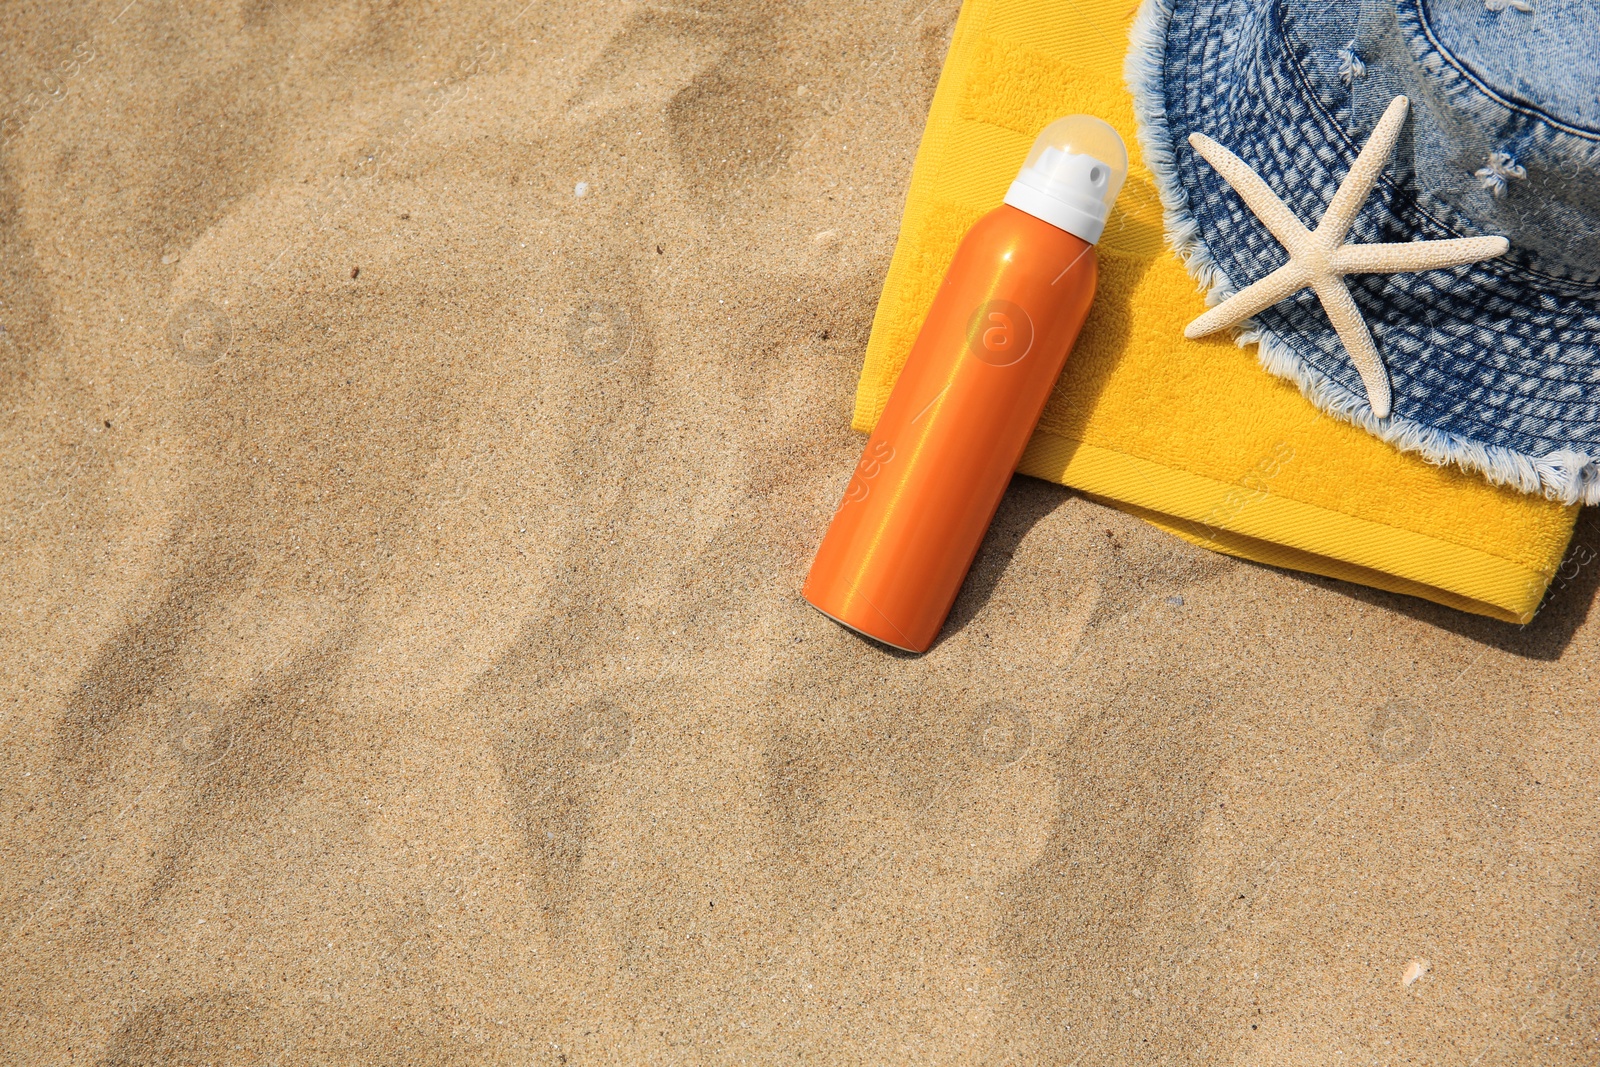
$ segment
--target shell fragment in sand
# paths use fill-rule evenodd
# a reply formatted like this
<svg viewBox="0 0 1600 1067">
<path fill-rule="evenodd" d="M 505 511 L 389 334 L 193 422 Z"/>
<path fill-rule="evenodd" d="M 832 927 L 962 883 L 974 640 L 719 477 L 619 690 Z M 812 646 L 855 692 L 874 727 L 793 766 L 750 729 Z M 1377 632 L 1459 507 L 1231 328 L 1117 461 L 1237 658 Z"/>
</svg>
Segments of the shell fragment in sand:
<svg viewBox="0 0 1600 1067">
<path fill-rule="evenodd" d="M 1402 976 L 1402 985 L 1408 988 L 1429 972 L 1431 968 L 1431 962 L 1425 958 L 1417 957 L 1408 962 Z"/>
</svg>

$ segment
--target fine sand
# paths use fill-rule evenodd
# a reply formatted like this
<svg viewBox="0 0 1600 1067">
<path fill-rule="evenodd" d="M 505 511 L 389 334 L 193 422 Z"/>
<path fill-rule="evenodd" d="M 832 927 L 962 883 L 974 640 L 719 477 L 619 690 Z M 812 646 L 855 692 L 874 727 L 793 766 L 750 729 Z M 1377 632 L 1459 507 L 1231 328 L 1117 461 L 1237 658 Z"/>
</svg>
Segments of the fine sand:
<svg viewBox="0 0 1600 1067">
<path fill-rule="evenodd" d="M 0 1062 L 19 1065 L 920 1063 L 1593 1065 L 1600 1057 L 1599 522 L 1585 514 L 1562 586 L 1534 624 L 1521 630 L 1407 599 L 1213 556 L 1058 486 L 1016 481 L 940 645 L 921 659 L 876 648 L 805 606 L 797 588 L 862 445 L 848 427 L 852 391 L 957 0 L 866 3 L 343 3 L 18 0 L 0 11 L 0 362 L 4 587 L 0 875 Z"/>
</svg>

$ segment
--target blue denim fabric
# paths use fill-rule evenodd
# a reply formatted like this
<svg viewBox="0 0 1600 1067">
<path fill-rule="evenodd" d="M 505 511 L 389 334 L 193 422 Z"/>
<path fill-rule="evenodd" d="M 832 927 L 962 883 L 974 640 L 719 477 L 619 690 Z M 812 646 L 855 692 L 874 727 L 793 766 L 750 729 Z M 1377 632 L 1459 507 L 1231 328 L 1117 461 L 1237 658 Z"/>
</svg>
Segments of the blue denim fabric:
<svg viewBox="0 0 1600 1067">
<path fill-rule="evenodd" d="M 1567 499 L 1600 499 L 1600 5 L 1589 0 L 1521 0 L 1531 13 L 1506 0 L 1155 0 L 1167 21 L 1143 87 L 1129 62 L 1142 121 L 1159 125 L 1172 162 L 1152 161 L 1159 181 L 1178 186 L 1181 218 L 1204 248 L 1192 248 L 1224 290 L 1242 287 L 1285 263 L 1285 252 L 1234 192 L 1186 142 L 1191 131 L 1208 134 L 1244 158 L 1307 226 L 1315 226 L 1380 115 L 1396 94 L 1409 96 L 1413 109 L 1392 161 L 1350 231 L 1350 242 L 1398 241 L 1501 233 L 1512 245 L 1506 257 L 1466 267 L 1411 274 L 1352 276 L 1346 279 L 1389 371 L 1394 391 L 1393 416 L 1381 423 L 1371 416 L 1359 377 L 1314 295 L 1307 290 L 1257 316 L 1260 334 L 1275 346 L 1274 369 L 1294 375 L 1318 402 L 1404 446 L 1486 471 L 1493 478 Z"/>
</svg>

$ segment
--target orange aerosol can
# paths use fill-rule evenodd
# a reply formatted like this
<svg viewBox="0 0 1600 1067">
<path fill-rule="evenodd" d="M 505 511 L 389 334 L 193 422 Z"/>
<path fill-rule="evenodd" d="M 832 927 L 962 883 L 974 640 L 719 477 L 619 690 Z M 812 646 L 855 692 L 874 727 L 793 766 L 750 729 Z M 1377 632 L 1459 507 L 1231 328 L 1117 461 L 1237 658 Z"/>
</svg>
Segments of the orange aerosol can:
<svg viewBox="0 0 1600 1067">
<path fill-rule="evenodd" d="M 1091 116 L 1075 115 L 1055 121 L 1041 132 L 1002 205 L 981 218 L 963 239 L 813 562 L 802 595 L 822 612 L 860 633 L 902 650 L 924 652 L 934 643 L 1089 311 L 1098 277 L 1095 247 L 1127 172 L 1126 148 L 1113 127 Z"/>
</svg>

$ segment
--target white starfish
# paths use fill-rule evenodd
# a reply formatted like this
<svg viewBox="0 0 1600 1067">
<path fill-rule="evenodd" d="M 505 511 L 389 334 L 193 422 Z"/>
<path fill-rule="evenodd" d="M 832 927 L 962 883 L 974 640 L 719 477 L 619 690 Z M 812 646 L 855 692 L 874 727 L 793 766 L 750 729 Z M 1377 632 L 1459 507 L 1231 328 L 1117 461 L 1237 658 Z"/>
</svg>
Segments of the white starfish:
<svg viewBox="0 0 1600 1067">
<path fill-rule="evenodd" d="M 1394 243 L 1344 244 L 1344 238 L 1389 158 L 1407 112 L 1408 98 L 1399 95 L 1391 102 L 1335 194 L 1316 230 L 1310 231 L 1252 169 L 1229 150 L 1201 133 L 1190 134 L 1189 142 L 1235 190 L 1290 255 L 1289 263 L 1247 286 L 1189 323 L 1184 336 L 1198 338 L 1239 323 L 1308 286 L 1313 289 L 1361 376 L 1374 416 L 1388 418 L 1393 400 L 1388 375 L 1366 325 L 1342 278 L 1345 274 L 1406 272 L 1446 268 L 1500 256 L 1510 247 L 1506 238 L 1495 236 Z"/>
</svg>

